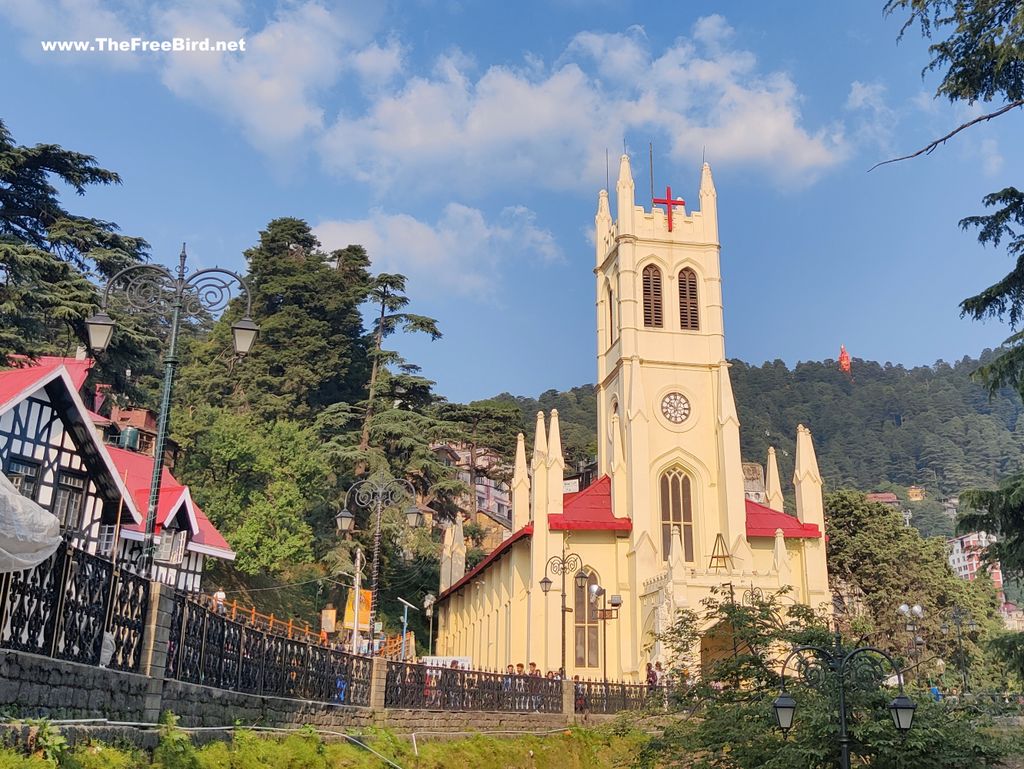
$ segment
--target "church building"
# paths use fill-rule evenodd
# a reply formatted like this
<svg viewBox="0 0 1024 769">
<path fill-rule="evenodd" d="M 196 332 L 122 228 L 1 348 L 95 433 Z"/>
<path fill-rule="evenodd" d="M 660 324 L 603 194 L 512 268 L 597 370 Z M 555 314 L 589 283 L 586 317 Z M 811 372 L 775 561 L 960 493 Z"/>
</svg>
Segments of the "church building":
<svg viewBox="0 0 1024 769">
<path fill-rule="evenodd" d="M 564 666 L 567 676 L 643 681 L 647 662 L 668 661 L 658 638 L 681 608 L 701 611 L 701 601 L 715 588 L 731 585 L 737 596 L 754 588 L 767 593 L 790 585 L 790 598 L 814 608 L 830 603 L 825 552 L 822 486 L 809 430 L 796 426 L 795 516 L 786 512 L 774 451 L 769 451 L 762 503 L 745 496 L 738 420 L 725 350 L 716 193 L 709 164 L 702 166 L 698 210 L 690 211 L 669 193 L 649 210 L 637 205 L 629 157 L 621 157 L 614 222 L 607 191 L 599 192 L 596 220 L 596 260 L 598 460 L 597 481 L 576 493 L 564 493 L 565 470 L 557 411 L 539 415 L 531 456 L 519 435 L 512 485 L 512 533 L 467 574 L 461 520 L 447 529 L 442 557 L 437 654 L 470 657 L 475 668 L 503 669 L 508 664 L 536 662 L 543 673 Z M 706 659 L 722 643 L 720 634 L 707 632 L 701 650 Z"/>
</svg>

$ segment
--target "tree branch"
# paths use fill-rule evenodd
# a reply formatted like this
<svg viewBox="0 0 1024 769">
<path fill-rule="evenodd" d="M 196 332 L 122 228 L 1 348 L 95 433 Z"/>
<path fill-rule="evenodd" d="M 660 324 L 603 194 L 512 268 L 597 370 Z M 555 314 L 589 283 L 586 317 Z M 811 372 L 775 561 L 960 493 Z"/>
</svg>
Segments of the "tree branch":
<svg viewBox="0 0 1024 769">
<path fill-rule="evenodd" d="M 869 173 L 880 166 L 914 158 L 924 154 L 929 154 L 942 144 L 960 132 L 978 123 L 990 120 L 1018 107 L 1024 106 L 1024 99 L 1012 102 L 993 112 L 978 117 L 962 124 L 944 136 L 933 141 L 924 147 L 911 154 L 877 163 L 868 170 Z"/>
</svg>

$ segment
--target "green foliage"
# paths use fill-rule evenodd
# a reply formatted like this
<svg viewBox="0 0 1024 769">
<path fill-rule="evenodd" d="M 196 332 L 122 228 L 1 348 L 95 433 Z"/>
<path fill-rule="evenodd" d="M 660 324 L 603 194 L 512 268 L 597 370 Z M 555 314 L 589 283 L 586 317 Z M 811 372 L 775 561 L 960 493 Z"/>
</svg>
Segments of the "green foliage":
<svg viewBox="0 0 1024 769">
<path fill-rule="evenodd" d="M 839 765 L 836 681 L 828 672 L 817 689 L 807 685 L 789 668 L 786 689 L 798 702 L 794 726 L 787 740 L 774 727 L 772 702 L 780 690 L 780 657 L 796 645 L 812 644 L 829 649 L 833 643 L 822 618 L 805 608 L 791 605 L 784 591 L 773 596 L 747 595 L 741 603 L 728 593 L 711 596 L 701 612 L 681 612 L 671 631 L 662 640 L 672 652 L 676 680 L 697 667 L 697 639 L 719 632 L 729 642 L 707 646 L 699 661 L 703 671 L 702 680 L 671 705 L 680 713 L 667 721 L 661 734 L 650 738 L 638 757 L 643 767 L 685 766 L 689 769 L 831 769 Z M 896 691 L 884 686 L 885 674 L 871 676 L 867 684 L 848 680 L 847 699 L 854 765 L 894 769 L 962 769 L 997 766 L 1004 746 L 984 731 L 985 721 L 966 711 L 951 711 L 928 700 L 924 692 L 914 693 L 918 706 L 911 732 L 903 739 L 893 726 L 887 706 Z"/>
<path fill-rule="evenodd" d="M 981 530 L 996 535 L 997 541 L 989 546 L 986 553 L 987 558 L 1000 561 L 1005 575 L 1018 578 L 1024 574 L 1024 474 L 1019 473 L 1007 478 L 996 490 L 972 490 L 963 495 L 963 502 L 969 509 L 961 516 L 958 526 L 962 531 Z"/>
<path fill-rule="evenodd" d="M 866 491 L 892 489 L 905 496 L 905 487 L 916 484 L 927 487 L 927 502 L 907 504 L 914 514 L 913 522 L 927 534 L 948 534 L 950 523 L 942 520 L 937 501 L 971 486 L 991 484 L 1024 466 L 1024 405 L 1016 392 L 1006 388 L 990 399 L 985 389 L 971 379 L 971 373 L 997 355 L 986 351 L 980 360 L 965 358 L 954 364 L 943 363 L 913 368 L 854 359 L 852 379 L 840 371 L 834 361 L 802 362 L 791 368 L 780 360 L 755 366 L 732 360 L 732 382 L 740 420 L 743 459 L 764 462 L 769 446 L 775 446 L 782 479 L 792 478 L 797 423 L 804 423 L 813 431 L 819 467 L 827 485 L 832 488 L 852 487 Z M 537 408 L 558 408 L 566 457 L 582 458 L 594 455 L 597 432 L 596 401 L 592 385 L 561 392 L 547 391 L 539 400 L 498 396 L 518 403 L 524 416 L 520 427 L 531 436 Z"/>
<path fill-rule="evenodd" d="M 928 47 L 932 58 L 925 71 L 939 71 L 943 76 L 935 94 L 955 103 L 996 103 L 997 108 L 962 125 L 916 154 L 928 153 L 964 128 L 1011 112 L 1018 118 L 1024 104 L 1024 6 L 1017 0 L 887 0 L 885 13 L 908 12 L 901 34 L 916 24 L 927 39 L 940 38 Z M 1024 309 L 1024 193 L 1013 186 L 985 196 L 983 203 L 986 208 L 996 208 L 992 214 L 966 217 L 959 222 L 963 229 L 977 228 L 979 242 L 996 246 L 1005 240 L 1009 255 L 1016 258 L 1016 265 L 1003 279 L 961 303 L 962 315 L 977 319 L 992 317 L 1008 320 L 1011 329 L 1016 331 Z M 1007 340 L 1002 355 L 979 369 L 978 378 L 993 392 L 1002 387 L 1011 387 L 1024 392 L 1024 336 L 1017 331 Z"/>
<path fill-rule="evenodd" d="M 472 522 L 464 523 L 464 532 L 465 538 L 471 541 L 476 547 L 480 547 L 486 535 L 486 531 L 482 525 Z"/>
<path fill-rule="evenodd" d="M 577 463 L 590 461 L 597 454 L 597 405 L 596 390 L 593 385 L 584 385 L 565 392 L 553 390 L 544 391 L 537 399 L 503 393 L 492 400 L 512 402 L 520 409 L 520 430 L 526 434 L 528 445 L 532 443 L 536 424 L 536 412 L 558 409 L 560 429 L 563 443 L 563 451 L 567 466 L 571 467 Z"/>
<path fill-rule="evenodd" d="M 116 223 L 72 214 L 62 206 L 54 182 L 63 183 L 82 196 L 89 186 L 121 184 L 118 174 L 98 166 L 94 157 L 49 144 L 19 146 L 0 120 L 0 365 L 9 365 L 11 355 L 71 354 L 78 344 L 87 344 L 84 320 L 96 310 L 99 299 L 90 279 L 108 279 L 120 269 L 144 260 L 149 246 L 144 240 L 119 234 Z M 142 374 L 155 364 L 153 333 L 129 318 L 117 317 L 121 328 L 99 365 L 107 380 L 125 386 L 124 371 L 127 367 Z"/>
<path fill-rule="evenodd" d="M 1016 632 L 1007 632 L 996 635 L 989 640 L 989 646 L 1010 668 L 1020 681 L 1024 681 L 1024 633 Z"/>
<path fill-rule="evenodd" d="M 48 719 L 42 718 L 40 719 L 26 719 L 25 723 L 28 728 L 27 745 L 28 752 L 32 755 L 38 756 L 53 764 L 58 764 L 68 748 L 67 740 L 60 731 L 59 727 L 54 726 Z"/>
<path fill-rule="evenodd" d="M 452 740 L 421 742 L 416 756 L 408 739 L 385 730 L 370 729 L 358 739 L 402 766 L 420 769 L 484 769 L 490 767 L 505 769 L 611 769 L 630 765 L 637 748 L 645 739 L 641 733 L 627 729 L 617 731 L 574 728 L 544 736 L 524 735 L 493 737 L 483 735 Z M 312 727 L 304 727 L 287 736 L 267 735 L 237 728 L 230 741 L 212 742 L 199 749 L 192 748 L 190 739 L 178 728 L 169 736 L 162 736 L 151 765 L 139 752 L 98 745 L 77 747 L 66 754 L 61 764 L 62 769 L 126 769 L 185 767 L 192 769 L 384 769 L 389 765 L 364 748 L 342 739 L 326 743 Z M 16 752 L 0 749 L 0 769 L 46 769 L 54 764 L 37 757 L 26 757 Z M 173 750 L 168 749 L 170 741 L 185 740 Z"/>
<path fill-rule="evenodd" d="M 14 751 L 2 748 L 0 748 L 0 769 L 52 769 L 53 763 L 39 756 L 24 756 Z"/>
<path fill-rule="evenodd" d="M 246 311 L 244 298 L 235 299 L 207 339 L 194 344 L 190 354 L 192 362 L 182 369 L 178 399 L 188 405 L 206 404 L 244 411 L 267 423 L 276 419 L 307 420 L 330 404 L 361 398 L 368 363 L 360 309 L 370 287 L 366 251 L 355 245 L 328 255 L 321 250 L 307 223 L 293 217 L 272 220 L 260 234 L 260 243 L 244 252 L 249 266 L 247 280 L 252 292 L 252 319 L 260 325 L 260 337 L 249 355 L 239 361 L 233 354 L 230 325 Z"/>
<path fill-rule="evenodd" d="M 178 727 L 178 717 L 170 711 L 165 711 L 160 717 L 159 739 L 158 746 L 154 749 L 152 764 L 156 769 L 202 769 L 197 757 L 197 752 L 189 735 Z"/>
<path fill-rule="evenodd" d="M 266 737 L 244 730 L 235 730 L 231 743 L 214 743 L 197 751 L 197 766 L 201 769 L 275 769 L 332 769 L 338 765 L 330 760 L 325 745 L 314 730 L 309 729 L 281 738 Z"/>
<path fill-rule="evenodd" d="M 65 754 L 60 763 L 61 769 L 142 769 L 149 765 L 145 757 L 138 751 L 117 749 L 109 746 L 98 744 L 89 744 L 85 745 L 77 745 Z"/>
<path fill-rule="evenodd" d="M 183 451 L 183 459 L 177 468 L 213 522 L 219 527 L 238 554 L 236 567 L 247 573 L 276 573 L 288 566 L 309 561 L 313 555 L 313 522 L 324 517 L 325 500 L 331 493 L 328 465 L 323 459 L 314 433 L 291 421 L 258 422 L 253 415 L 203 406 L 188 413 L 181 410 L 176 413 L 175 434 Z"/>
<path fill-rule="evenodd" d="M 954 606 L 968 612 L 978 625 L 978 631 L 963 630 L 963 646 L 975 689 L 1002 690 L 1008 685 L 1005 668 L 986 642 L 1002 630 L 996 591 L 986 573 L 972 583 L 958 579 L 948 566 L 944 539 L 923 537 L 913 528 L 905 528 L 899 512 L 883 504 L 870 503 L 862 494 L 843 490 L 826 496 L 827 553 L 833 592 L 844 601 L 847 612 L 844 622 L 852 631 L 899 658 L 907 659 L 911 636 L 906 630 L 906 618 L 897 611 L 901 603 L 921 604 L 925 616 L 918 620 L 918 634 L 926 641 L 925 658 L 939 657 L 948 663 L 941 679 L 934 663 L 912 672 L 912 679 L 925 681 L 930 674 L 949 688 L 959 688 L 957 637 L 950 618 Z"/>
<path fill-rule="evenodd" d="M 944 96 L 952 102 L 965 101 L 969 104 L 979 101 L 989 102 L 998 98 L 1010 102 L 1024 99 L 1024 69 L 1019 65 L 1024 53 L 1024 10 L 1016 0 L 888 0 L 884 9 L 886 15 L 901 11 L 909 12 L 900 35 L 916 23 L 926 37 L 931 38 L 940 33 L 948 34 L 946 38 L 931 45 L 929 50 L 933 58 L 925 71 L 942 71 L 943 78 L 937 89 L 937 96 Z"/>
</svg>

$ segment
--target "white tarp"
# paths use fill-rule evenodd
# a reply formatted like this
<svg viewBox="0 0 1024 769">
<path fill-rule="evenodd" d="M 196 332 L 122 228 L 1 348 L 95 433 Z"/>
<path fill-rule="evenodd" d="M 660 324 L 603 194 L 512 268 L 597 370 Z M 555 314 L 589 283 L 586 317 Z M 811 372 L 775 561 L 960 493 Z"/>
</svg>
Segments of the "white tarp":
<svg viewBox="0 0 1024 769">
<path fill-rule="evenodd" d="M 61 540 L 59 519 L 32 500 L 22 496 L 6 476 L 0 472 L 0 573 L 20 571 L 36 566 L 55 552 Z"/>
</svg>

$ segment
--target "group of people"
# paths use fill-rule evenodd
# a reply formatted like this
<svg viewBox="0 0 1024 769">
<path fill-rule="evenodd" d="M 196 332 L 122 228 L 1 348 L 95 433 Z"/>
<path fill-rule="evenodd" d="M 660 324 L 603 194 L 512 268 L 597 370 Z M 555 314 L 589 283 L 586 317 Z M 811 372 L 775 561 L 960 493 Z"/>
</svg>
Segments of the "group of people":
<svg viewBox="0 0 1024 769">
<path fill-rule="evenodd" d="M 388 670 L 386 702 L 393 706 L 431 709 L 521 711 L 547 711 L 561 709 L 561 678 L 553 672 L 546 676 L 532 663 L 527 670 L 524 665 L 508 666 L 504 675 L 464 669 L 454 660 L 446 667 L 411 665 L 396 665 Z"/>
</svg>

